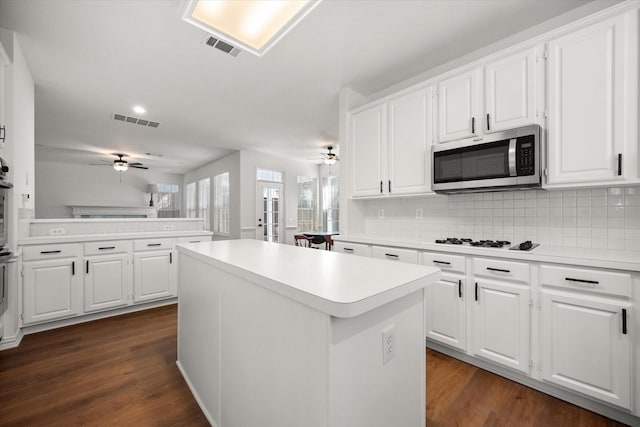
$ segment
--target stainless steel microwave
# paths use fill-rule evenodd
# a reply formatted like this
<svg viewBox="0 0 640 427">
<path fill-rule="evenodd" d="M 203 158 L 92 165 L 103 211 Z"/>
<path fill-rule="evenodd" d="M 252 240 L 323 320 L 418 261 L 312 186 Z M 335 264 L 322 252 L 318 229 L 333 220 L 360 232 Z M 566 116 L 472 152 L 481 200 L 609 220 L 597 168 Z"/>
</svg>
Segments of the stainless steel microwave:
<svg viewBox="0 0 640 427">
<path fill-rule="evenodd" d="M 539 125 L 528 126 L 495 133 L 480 140 L 451 142 L 434 145 L 432 149 L 432 188 L 435 192 L 446 193 L 494 191 L 541 187 L 541 160 L 540 143 L 541 129 Z"/>
</svg>

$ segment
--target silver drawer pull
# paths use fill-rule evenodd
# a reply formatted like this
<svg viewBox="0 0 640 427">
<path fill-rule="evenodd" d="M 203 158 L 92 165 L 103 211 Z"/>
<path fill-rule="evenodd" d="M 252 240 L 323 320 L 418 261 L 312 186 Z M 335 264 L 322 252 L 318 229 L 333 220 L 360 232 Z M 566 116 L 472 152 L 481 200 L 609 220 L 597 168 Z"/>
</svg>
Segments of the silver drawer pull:
<svg viewBox="0 0 640 427">
<path fill-rule="evenodd" d="M 589 285 L 595 285 L 599 284 L 599 281 L 588 280 L 584 279 L 579 279 L 568 277 L 566 277 L 565 280 L 568 281 L 586 284 Z"/>
<path fill-rule="evenodd" d="M 188 243 L 198 243 L 201 241 L 197 240 L 193 240 L 195 241 L 191 241 Z"/>
<path fill-rule="evenodd" d="M 500 272 L 505 273 L 510 273 L 510 270 L 505 269 L 501 269 L 497 268 L 487 267 L 486 269 L 490 271 Z"/>
<path fill-rule="evenodd" d="M 39 253 L 44 254 L 52 254 L 61 253 L 61 250 L 51 250 L 49 251 L 42 251 Z"/>
<path fill-rule="evenodd" d="M 102 250 L 110 250 L 115 249 L 115 246 L 110 246 L 108 247 L 100 247 L 97 249 Z"/>
<path fill-rule="evenodd" d="M 392 258 L 397 258 L 395 259 L 399 258 L 399 255 L 393 254 L 385 253 L 385 256 Z"/>
<path fill-rule="evenodd" d="M 160 246 L 163 244 L 159 243 L 150 243 L 146 245 L 149 247 L 155 247 Z"/>
<path fill-rule="evenodd" d="M 342 249 L 346 252 L 354 252 L 354 249 L 352 248 L 345 247 Z"/>
<path fill-rule="evenodd" d="M 433 260 L 433 263 L 448 265 L 452 265 L 451 264 L 450 262 L 439 261 L 437 260 Z"/>
</svg>

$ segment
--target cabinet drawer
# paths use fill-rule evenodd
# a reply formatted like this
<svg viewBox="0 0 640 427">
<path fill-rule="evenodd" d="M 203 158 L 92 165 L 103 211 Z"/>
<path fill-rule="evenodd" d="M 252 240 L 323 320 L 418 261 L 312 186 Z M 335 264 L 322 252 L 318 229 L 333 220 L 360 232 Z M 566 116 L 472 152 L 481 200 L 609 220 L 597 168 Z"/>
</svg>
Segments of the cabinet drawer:
<svg viewBox="0 0 640 427">
<path fill-rule="evenodd" d="M 178 244 L 183 243 L 194 243 L 199 242 L 212 241 L 211 236 L 189 236 L 185 237 L 181 237 L 176 239 L 176 243 Z"/>
<path fill-rule="evenodd" d="M 445 271 L 465 273 L 466 269 L 465 261 L 465 257 L 463 256 L 447 254 L 424 252 L 423 255 L 423 265 L 438 267 Z"/>
<path fill-rule="evenodd" d="M 64 258 L 82 256 L 82 244 L 52 244 L 50 245 L 26 246 L 22 247 L 23 261 L 40 260 L 47 259 Z"/>
<path fill-rule="evenodd" d="M 473 271 L 474 275 L 478 275 L 495 278 L 502 278 L 512 280 L 516 280 L 528 283 L 530 278 L 529 271 L 529 264 L 525 263 L 516 262 L 492 259 L 478 258 L 473 258 Z"/>
<path fill-rule="evenodd" d="M 344 242 L 334 241 L 332 250 L 335 252 L 347 253 L 350 254 L 364 256 L 371 256 L 371 250 L 370 246 L 363 244 Z"/>
<path fill-rule="evenodd" d="M 630 297 L 631 293 L 631 275 L 628 273 L 615 272 L 563 266 L 542 265 L 540 272 L 540 281 L 543 286 L 551 286 L 577 290 L 583 290 L 591 292 L 621 296 Z"/>
<path fill-rule="evenodd" d="M 98 255 L 116 253 L 122 253 L 131 252 L 133 246 L 131 240 L 121 240 L 117 241 L 111 241 L 89 242 L 84 244 L 84 256 L 94 255 Z"/>
<path fill-rule="evenodd" d="M 161 238 L 159 239 L 140 239 L 134 240 L 134 251 L 145 251 L 152 250 L 169 249 L 173 249 L 174 245 L 175 239 L 169 238 Z"/>
<path fill-rule="evenodd" d="M 410 249 L 403 249 L 390 247 L 376 246 L 372 246 L 372 255 L 374 258 L 385 259 L 409 263 L 418 264 L 418 251 Z"/>
</svg>

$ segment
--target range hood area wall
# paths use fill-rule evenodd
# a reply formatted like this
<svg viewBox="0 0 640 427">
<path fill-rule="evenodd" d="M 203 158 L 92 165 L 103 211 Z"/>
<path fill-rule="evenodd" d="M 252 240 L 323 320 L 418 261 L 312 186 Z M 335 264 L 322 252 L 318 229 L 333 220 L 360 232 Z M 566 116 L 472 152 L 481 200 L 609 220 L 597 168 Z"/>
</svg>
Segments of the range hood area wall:
<svg viewBox="0 0 640 427">
<path fill-rule="evenodd" d="M 412 241 L 431 242 L 438 238 L 454 237 L 507 240 L 513 242 L 528 240 L 556 246 L 587 248 L 606 248 L 616 250 L 640 250 L 640 187 L 613 187 L 581 190 L 534 190 L 426 196 L 418 198 L 373 199 L 356 201 L 364 217 L 364 233 L 373 236 Z"/>
</svg>

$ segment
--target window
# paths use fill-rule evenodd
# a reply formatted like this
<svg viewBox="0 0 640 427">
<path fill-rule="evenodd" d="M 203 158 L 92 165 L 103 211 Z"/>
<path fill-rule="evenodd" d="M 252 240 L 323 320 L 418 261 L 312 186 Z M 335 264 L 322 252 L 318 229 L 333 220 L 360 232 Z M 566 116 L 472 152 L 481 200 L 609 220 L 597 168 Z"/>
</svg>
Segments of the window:
<svg viewBox="0 0 640 427">
<path fill-rule="evenodd" d="M 185 203 L 186 207 L 186 218 L 195 218 L 197 213 L 196 208 L 196 182 L 192 182 L 187 184 L 185 194 L 186 199 Z"/>
<path fill-rule="evenodd" d="M 209 231 L 210 227 L 210 212 L 209 208 L 210 194 L 210 178 L 206 178 L 198 181 L 198 218 L 204 218 L 204 229 Z"/>
<path fill-rule="evenodd" d="M 323 222 L 325 231 L 330 232 L 339 232 L 339 180 L 337 176 L 327 176 L 322 178 L 323 216 Z"/>
<path fill-rule="evenodd" d="M 305 177 L 299 176 L 297 180 L 298 216 L 297 231 L 314 231 L 316 223 L 316 211 L 317 189 L 317 178 L 313 177 Z"/>
<path fill-rule="evenodd" d="M 156 205 L 158 210 L 158 218 L 176 218 L 180 217 L 180 198 L 179 185 L 175 184 L 158 184 L 158 188 L 157 201 Z"/>
<path fill-rule="evenodd" d="M 230 213 L 229 204 L 229 173 L 225 172 L 214 177 L 214 190 L 213 213 L 214 217 L 213 226 L 213 232 L 221 234 L 229 234 Z"/>
<path fill-rule="evenodd" d="M 257 169 L 257 181 L 261 181 L 282 182 L 282 172 L 262 169 Z"/>
</svg>

